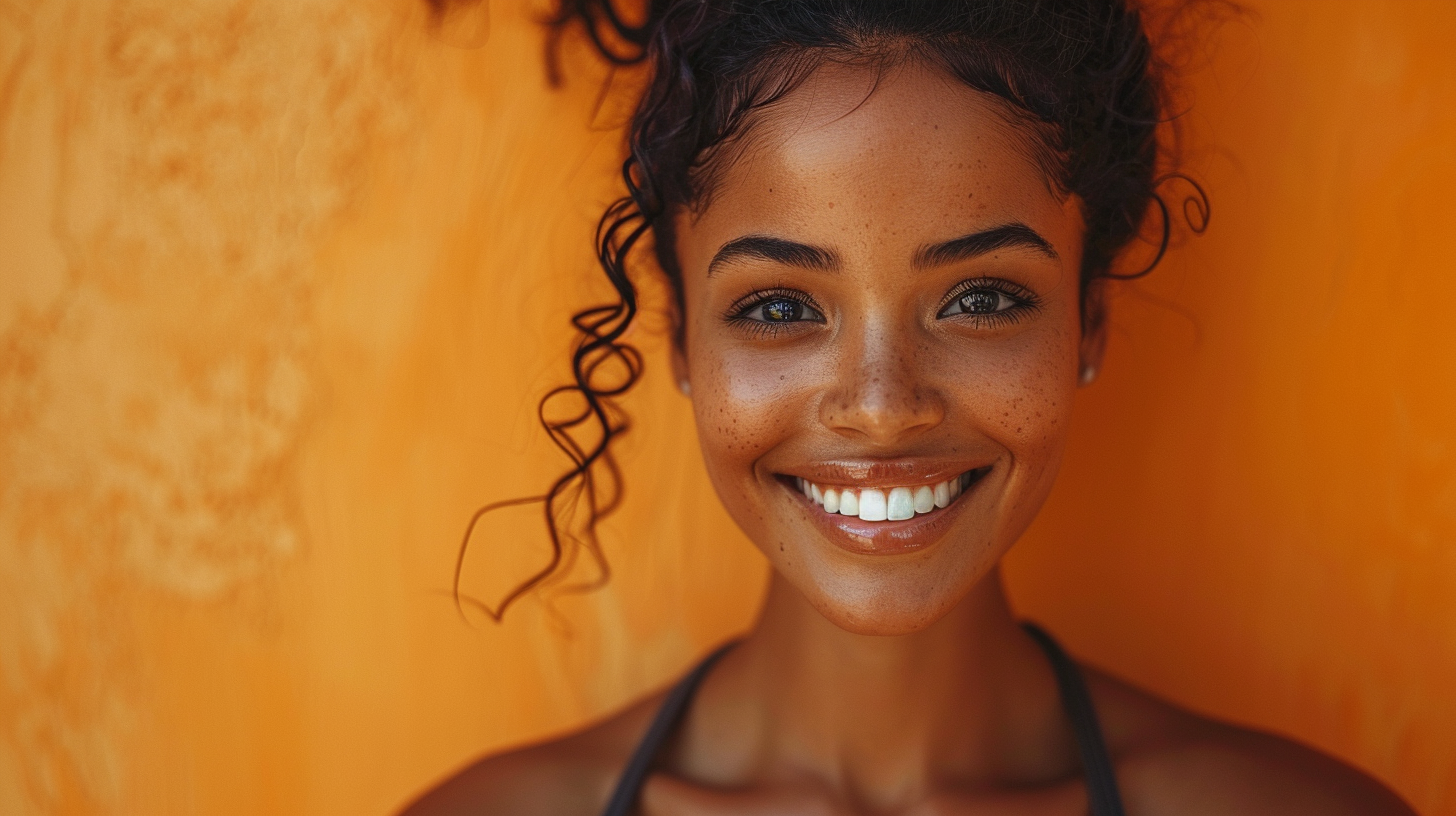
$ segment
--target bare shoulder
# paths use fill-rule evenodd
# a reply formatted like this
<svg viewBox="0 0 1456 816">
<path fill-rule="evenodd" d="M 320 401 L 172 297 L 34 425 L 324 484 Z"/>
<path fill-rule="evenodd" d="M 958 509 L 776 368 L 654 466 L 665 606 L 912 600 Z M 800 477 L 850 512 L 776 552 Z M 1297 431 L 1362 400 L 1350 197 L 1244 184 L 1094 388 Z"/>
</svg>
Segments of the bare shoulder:
<svg viewBox="0 0 1456 816">
<path fill-rule="evenodd" d="M 505 816 L 595 816 L 604 808 L 614 783 L 664 697 L 657 693 L 596 725 L 564 737 L 481 758 L 438 783 L 401 811 L 400 816 L 479 816 L 486 814 Z"/>
<path fill-rule="evenodd" d="M 1287 739 L 1199 717 L 1107 675 L 1086 670 L 1129 815 L 1176 813 L 1194 816 L 1278 814 L 1282 816 L 1414 816 L 1414 811 L 1384 785 L 1358 770 L 1316 750 Z"/>
</svg>

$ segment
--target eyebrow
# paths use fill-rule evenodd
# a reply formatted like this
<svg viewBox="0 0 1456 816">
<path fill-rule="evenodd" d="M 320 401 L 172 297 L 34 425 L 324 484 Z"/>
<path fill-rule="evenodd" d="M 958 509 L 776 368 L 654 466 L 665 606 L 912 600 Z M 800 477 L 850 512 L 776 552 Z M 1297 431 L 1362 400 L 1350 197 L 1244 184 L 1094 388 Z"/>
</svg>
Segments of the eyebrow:
<svg viewBox="0 0 1456 816">
<path fill-rule="evenodd" d="M 1045 238 L 1025 224 L 1013 222 L 925 247 L 916 253 L 914 264 L 917 268 L 933 267 L 971 259 L 999 249 L 1024 248 L 1038 252 L 1054 260 L 1060 257 Z M 715 254 L 708 267 L 708 277 L 713 276 L 720 266 L 740 259 L 753 258 L 819 271 L 837 271 L 840 266 L 839 259 L 832 251 L 790 240 L 762 235 L 748 235 L 727 242 Z"/>
<path fill-rule="evenodd" d="M 1014 222 L 967 235 L 923 248 L 916 255 L 914 265 L 921 268 L 944 265 L 977 257 L 999 249 L 1024 248 L 1036 251 L 1056 261 L 1060 257 L 1047 240 L 1025 224 Z"/>
<path fill-rule="evenodd" d="M 712 276 L 720 265 L 739 259 L 753 258 L 766 260 L 792 266 L 823 271 L 836 271 L 839 267 L 839 259 L 831 252 L 821 248 L 784 239 L 760 235 L 749 235 L 732 240 L 722 246 L 714 256 L 708 267 L 708 276 Z"/>
</svg>

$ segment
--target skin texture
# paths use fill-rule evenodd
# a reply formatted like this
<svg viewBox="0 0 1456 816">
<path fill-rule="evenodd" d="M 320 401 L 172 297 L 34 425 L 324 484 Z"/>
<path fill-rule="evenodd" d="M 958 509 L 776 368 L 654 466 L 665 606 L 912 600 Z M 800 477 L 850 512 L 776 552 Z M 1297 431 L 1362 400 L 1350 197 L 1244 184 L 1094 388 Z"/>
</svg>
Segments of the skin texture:
<svg viewBox="0 0 1456 816">
<path fill-rule="evenodd" d="M 877 75 L 867 69 L 828 65 L 756 122 L 727 165 L 705 207 L 679 218 L 677 250 L 685 278 L 685 342 L 673 364 L 690 389 L 708 471 L 725 507 L 776 568 L 757 627 L 711 672 L 640 801 L 643 814 L 1083 814 L 1087 807 L 1076 746 L 1045 657 L 1017 625 L 1001 589 L 998 562 L 1039 511 L 1056 475 L 1080 370 L 1098 362 L 1103 338 L 1083 325 L 1077 276 L 1083 227 L 1078 203 L 1049 188 L 1013 118 L 999 102 L 913 62 Z M 1407 814 L 1398 798 L 1357 771 L 1293 743 L 1199 718 L 1091 670 L 1089 681 L 1129 814 Z M 405 813 L 596 814 L 659 703 L 658 695 L 576 735 L 477 762 L 425 795 Z M 827 523 L 792 485 L 796 475 L 827 484 L 869 487 L 924 484 L 966 471 L 983 474 L 964 495 L 908 537 L 859 536 Z M 1045 240 L 931 264 L 925 248 L 1013 223 Z M 1010 293 L 994 316 L 954 314 L 969 280 L 976 291 Z M 723 252 L 745 236 L 789 242 L 813 251 Z M 786 297 L 799 305 L 794 322 L 764 323 Z"/>
</svg>

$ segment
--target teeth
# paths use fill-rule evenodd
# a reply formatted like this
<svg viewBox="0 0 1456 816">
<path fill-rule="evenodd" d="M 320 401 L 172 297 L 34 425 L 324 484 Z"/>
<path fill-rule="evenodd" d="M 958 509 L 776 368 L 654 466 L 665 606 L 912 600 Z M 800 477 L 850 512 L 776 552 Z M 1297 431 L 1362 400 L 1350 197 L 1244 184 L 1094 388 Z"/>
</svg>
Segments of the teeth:
<svg viewBox="0 0 1456 816">
<path fill-rule="evenodd" d="M 913 509 L 915 513 L 929 513 L 935 506 L 933 489 L 926 486 L 921 486 L 914 491 L 913 502 Z"/>
<path fill-rule="evenodd" d="M 851 489 L 845 488 L 825 488 L 799 477 L 795 477 L 795 487 L 826 512 L 859 518 L 866 521 L 893 521 L 906 520 L 947 506 L 958 497 L 974 478 L 970 472 L 936 484 L 908 487 Z"/>
<path fill-rule="evenodd" d="M 906 520 L 915 516 L 913 493 L 909 488 L 899 487 L 891 490 L 888 497 L 887 508 L 889 520 Z"/>
<path fill-rule="evenodd" d="M 865 489 L 860 491 L 859 500 L 859 519 L 869 521 L 883 521 L 887 519 L 886 497 L 883 491 L 876 489 Z"/>
</svg>

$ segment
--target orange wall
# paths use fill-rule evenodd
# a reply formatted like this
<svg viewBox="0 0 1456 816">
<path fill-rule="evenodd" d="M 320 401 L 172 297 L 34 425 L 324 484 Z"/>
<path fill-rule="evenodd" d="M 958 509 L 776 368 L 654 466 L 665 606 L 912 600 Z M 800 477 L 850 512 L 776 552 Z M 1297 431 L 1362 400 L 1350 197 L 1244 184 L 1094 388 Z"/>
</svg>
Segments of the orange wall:
<svg viewBox="0 0 1456 816">
<path fill-rule="evenodd" d="M 586 236 L 614 186 L 620 108 L 591 112 L 601 69 L 576 54 L 565 92 L 544 90 L 539 36 L 515 1 L 494 0 L 430 35 L 423 10 L 403 0 L 223 3 L 159 0 L 12 0 L 0 5 L 0 813 L 380 814 L 473 754 L 575 726 L 670 678 L 705 647 L 749 622 L 766 569 L 715 503 L 696 455 L 686 405 L 666 381 L 661 334 L 638 330 L 650 363 L 624 453 L 632 492 L 604 538 L 616 575 L 604 592 L 521 603 L 502 626 L 460 623 L 446 595 L 458 534 L 478 503 L 541 486 L 559 464 L 530 417 L 537 396 L 562 375 L 566 313 L 598 296 Z M 1428 814 L 1456 814 L 1456 291 L 1447 249 L 1456 181 L 1456 7 L 1436 2 L 1262 3 L 1191 57 L 1188 167 L 1210 188 L 1213 228 L 1118 298 L 1110 359 L 1100 383 L 1080 396 L 1075 437 L 1058 490 L 1008 570 L 1016 602 L 1091 660 L 1197 709 L 1301 737 L 1381 775 Z M 545 545 L 534 510 L 506 511 L 472 551 L 466 587 L 491 598 L 539 563 Z"/>
</svg>

